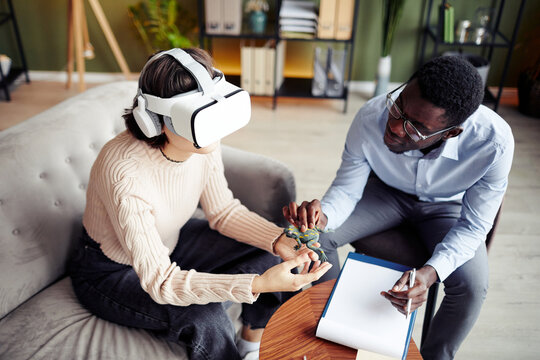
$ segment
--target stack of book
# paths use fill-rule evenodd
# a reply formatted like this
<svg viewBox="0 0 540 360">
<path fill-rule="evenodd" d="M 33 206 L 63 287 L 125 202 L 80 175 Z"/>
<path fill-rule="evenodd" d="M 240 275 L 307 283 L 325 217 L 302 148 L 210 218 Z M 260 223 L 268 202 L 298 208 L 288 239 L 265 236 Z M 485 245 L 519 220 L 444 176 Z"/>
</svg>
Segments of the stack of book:
<svg viewBox="0 0 540 360">
<path fill-rule="evenodd" d="M 317 37 L 323 39 L 328 39 L 349 40 L 352 34 L 355 0 L 320 0 Z"/>
<path fill-rule="evenodd" d="M 287 38 L 315 38 L 317 31 L 317 21 L 318 17 L 316 11 L 315 3 L 311 1 L 291 0 L 284 0 L 281 7 L 279 16 L 280 36 Z"/>
<path fill-rule="evenodd" d="M 252 95 L 273 96 L 276 89 L 280 88 L 284 78 L 283 73 L 285 57 L 285 41 L 280 41 L 274 46 L 274 41 L 270 40 L 264 46 L 260 47 L 245 46 L 241 48 L 241 87 Z"/>
</svg>

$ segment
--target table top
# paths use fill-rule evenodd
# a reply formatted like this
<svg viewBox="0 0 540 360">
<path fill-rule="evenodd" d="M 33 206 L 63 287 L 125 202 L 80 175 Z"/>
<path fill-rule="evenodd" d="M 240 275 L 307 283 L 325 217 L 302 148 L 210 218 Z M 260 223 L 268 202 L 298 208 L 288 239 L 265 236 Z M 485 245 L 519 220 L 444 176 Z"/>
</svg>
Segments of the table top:
<svg viewBox="0 0 540 360">
<path fill-rule="evenodd" d="M 280 307 L 274 314 L 268 323 L 263 334 L 259 356 L 261 360 L 280 359 L 296 359 L 303 360 L 305 355 L 306 360 L 327 359 L 356 359 L 357 350 L 315 337 L 316 328 L 334 284 L 336 280 L 330 280 L 312 287 L 296 295 Z M 406 359 L 415 360 L 421 360 L 422 358 L 412 338 Z"/>
</svg>

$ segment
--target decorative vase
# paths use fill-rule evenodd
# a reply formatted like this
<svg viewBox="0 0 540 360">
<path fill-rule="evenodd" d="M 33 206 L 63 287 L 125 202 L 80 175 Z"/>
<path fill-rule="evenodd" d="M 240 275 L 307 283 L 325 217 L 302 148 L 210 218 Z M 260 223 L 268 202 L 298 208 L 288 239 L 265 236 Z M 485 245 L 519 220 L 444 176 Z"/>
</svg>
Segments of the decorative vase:
<svg viewBox="0 0 540 360">
<path fill-rule="evenodd" d="M 263 34 L 265 31 L 267 20 L 267 16 L 265 12 L 261 11 L 252 11 L 249 16 L 249 22 L 252 32 L 256 34 Z"/>
<path fill-rule="evenodd" d="M 379 59 L 377 70 L 376 81 L 376 85 L 375 89 L 374 96 L 377 96 L 387 92 L 389 82 L 390 78 L 391 68 L 391 56 L 389 55 Z"/>
</svg>

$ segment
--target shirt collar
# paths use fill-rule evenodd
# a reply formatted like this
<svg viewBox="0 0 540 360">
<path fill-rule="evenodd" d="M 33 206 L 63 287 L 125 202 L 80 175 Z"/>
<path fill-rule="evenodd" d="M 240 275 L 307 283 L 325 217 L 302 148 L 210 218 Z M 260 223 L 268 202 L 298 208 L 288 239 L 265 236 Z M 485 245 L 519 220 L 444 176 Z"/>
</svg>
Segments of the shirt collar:
<svg viewBox="0 0 540 360">
<path fill-rule="evenodd" d="M 440 155 L 449 159 L 455 160 L 459 160 L 458 147 L 459 142 L 458 141 L 458 136 L 455 136 L 443 142 L 441 146 Z"/>
<path fill-rule="evenodd" d="M 445 141 L 437 148 L 433 150 L 429 153 L 425 155 L 419 150 L 413 150 L 407 151 L 403 153 L 404 155 L 419 158 L 425 157 L 428 158 L 437 158 L 441 156 L 450 159 L 455 160 L 459 160 L 458 149 L 458 141 L 457 136 L 449 139 Z"/>
</svg>

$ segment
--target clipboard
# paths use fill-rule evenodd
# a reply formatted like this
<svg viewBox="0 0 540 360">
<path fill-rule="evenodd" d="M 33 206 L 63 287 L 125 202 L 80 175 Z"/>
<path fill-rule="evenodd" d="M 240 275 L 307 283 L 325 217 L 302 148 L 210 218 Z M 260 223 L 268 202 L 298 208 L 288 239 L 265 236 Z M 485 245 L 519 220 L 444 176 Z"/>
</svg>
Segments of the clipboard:
<svg viewBox="0 0 540 360">
<path fill-rule="evenodd" d="M 369 354 L 373 354 L 375 358 L 386 359 L 406 359 L 414 325 L 417 311 L 412 312 L 408 319 L 391 305 L 389 301 L 381 296 L 379 292 L 391 289 L 403 272 L 412 269 L 403 265 L 357 253 L 350 252 L 331 293 L 317 327 L 316 336 L 331 341 L 359 350 L 359 359 L 370 358 Z"/>
</svg>

